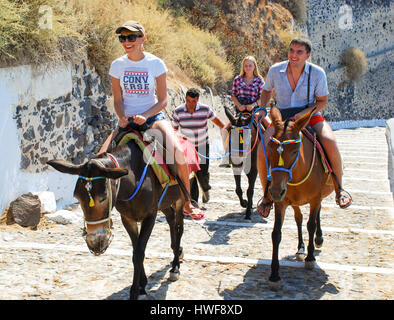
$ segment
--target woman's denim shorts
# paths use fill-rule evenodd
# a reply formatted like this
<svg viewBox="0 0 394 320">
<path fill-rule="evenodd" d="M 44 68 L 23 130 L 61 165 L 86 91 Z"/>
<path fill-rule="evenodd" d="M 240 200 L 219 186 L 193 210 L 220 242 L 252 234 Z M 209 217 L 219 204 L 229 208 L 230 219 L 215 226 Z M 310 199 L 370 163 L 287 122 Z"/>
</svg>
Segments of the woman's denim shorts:
<svg viewBox="0 0 394 320">
<path fill-rule="evenodd" d="M 163 112 L 160 112 L 146 119 L 146 123 L 149 127 L 155 122 L 161 120 L 167 120 L 167 119 Z M 132 120 L 130 120 L 130 121 L 126 128 L 121 129 L 124 130 L 131 128 L 132 129 L 137 129 L 138 127 L 138 125 Z M 118 129 L 121 127 L 117 126 Z"/>
</svg>

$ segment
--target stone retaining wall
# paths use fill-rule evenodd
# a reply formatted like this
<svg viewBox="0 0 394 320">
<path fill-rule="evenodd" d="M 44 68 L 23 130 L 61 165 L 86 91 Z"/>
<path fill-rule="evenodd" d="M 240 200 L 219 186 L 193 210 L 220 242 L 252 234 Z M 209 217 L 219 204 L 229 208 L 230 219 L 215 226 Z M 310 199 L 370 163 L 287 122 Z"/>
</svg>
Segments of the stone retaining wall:
<svg viewBox="0 0 394 320">
<path fill-rule="evenodd" d="M 389 0 L 349 0 L 345 1 L 339 0 L 308 0 L 308 20 L 305 26 L 301 26 L 308 35 L 313 44 L 312 55 L 312 61 L 326 70 L 329 90 L 329 102 L 323 113 L 326 119 L 330 121 L 382 119 L 388 119 L 394 117 L 394 109 L 392 88 L 394 69 L 393 23 L 394 2 Z M 363 51 L 368 61 L 367 72 L 355 82 L 347 80 L 345 68 L 340 61 L 340 55 L 350 47 L 358 48 Z"/>
<path fill-rule="evenodd" d="M 20 168 L 28 172 L 41 172 L 47 168 L 46 162 L 50 159 L 55 158 L 68 159 L 76 163 L 80 163 L 93 156 L 116 122 L 114 115 L 108 111 L 106 104 L 108 99 L 102 88 L 99 77 L 91 65 L 82 59 L 81 63 L 73 65 L 67 76 L 71 78 L 72 86 L 69 92 L 54 98 L 45 98 L 37 101 L 33 99 L 27 103 L 17 105 L 15 109 L 14 118 L 17 124 L 18 135 L 20 138 L 21 160 Z"/>
</svg>

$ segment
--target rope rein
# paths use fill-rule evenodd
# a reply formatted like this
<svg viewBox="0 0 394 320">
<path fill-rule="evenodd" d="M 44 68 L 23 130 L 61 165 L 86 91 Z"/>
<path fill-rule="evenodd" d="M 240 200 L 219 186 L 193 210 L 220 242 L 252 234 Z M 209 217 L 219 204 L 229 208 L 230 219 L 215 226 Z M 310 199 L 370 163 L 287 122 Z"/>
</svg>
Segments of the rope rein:
<svg viewBox="0 0 394 320">
<path fill-rule="evenodd" d="M 313 154 L 311 163 L 310 168 L 306 176 L 300 181 L 296 183 L 292 183 L 288 182 L 287 184 L 291 186 L 298 186 L 304 183 L 309 177 L 312 172 L 314 166 L 316 154 L 316 133 L 314 133 L 313 146 Z"/>
</svg>

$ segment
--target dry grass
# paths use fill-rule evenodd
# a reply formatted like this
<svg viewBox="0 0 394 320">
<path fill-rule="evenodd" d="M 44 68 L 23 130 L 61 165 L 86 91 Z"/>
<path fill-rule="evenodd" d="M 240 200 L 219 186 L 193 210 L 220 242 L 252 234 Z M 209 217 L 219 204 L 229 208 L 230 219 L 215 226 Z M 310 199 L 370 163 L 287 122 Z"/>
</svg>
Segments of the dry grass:
<svg viewBox="0 0 394 320">
<path fill-rule="evenodd" d="M 25 63 L 37 64 L 62 61 L 70 61 L 81 57 L 82 49 L 87 49 L 89 59 L 96 68 L 103 81 L 106 91 L 110 92 L 110 83 L 108 73 L 111 62 L 124 53 L 115 33 L 115 28 L 128 20 L 137 20 L 143 24 L 147 33 L 147 40 L 144 46 L 146 51 L 153 53 L 163 59 L 167 64 L 177 65 L 193 80 L 203 86 L 215 86 L 215 82 L 225 81 L 232 77 L 233 73 L 232 67 L 227 61 L 221 44 L 216 36 L 191 25 L 181 17 L 174 17 L 167 11 L 160 8 L 157 0 L 69 0 L 65 1 L 47 0 L 0 0 L 0 66 L 6 66 Z M 45 5 L 51 7 L 53 14 L 53 29 L 40 29 L 38 21 L 42 16 L 38 10 Z"/>
<path fill-rule="evenodd" d="M 61 6 L 54 0 L 40 0 L 22 1 L 0 0 L 0 66 L 6 66 L 27 63 L 35 64 L 48 63 L 55 63 L 64 60 L 69 60 L 79 55 L 84 47 L 86 43 L 83 36 L 78 32 L 78 18 L 74 17 L 70 8 L 65 6 Z M 46 29 L 40 28 L 40 19 L 44 15 L 39 13 L 39 8 L 43 6 L 48 6 L 52 8 L 52 29 Z"/>
<path fill-rule="evenodd" d="M 368 62 L 363 51 L 357 48 L 349 48 L 341 54 L 340 59 L 342 64 L 345 65 L 347 78 L 352 81 L 358 80 L 361 76 L 365 74 L 367 67 Z"/>
<path fill-rule="evenodd" d="M 290 44 L 291 40 L 297 37 L 300 37 L 308 39 L 308 36 L 303 33 L 299 31 L 296 31 L 292 32 L 289 30 L 282 30 L 278 31 L 278 36 L 281 42 L 281 46 L 282 58 L 287 59 Z"/>
</svg>

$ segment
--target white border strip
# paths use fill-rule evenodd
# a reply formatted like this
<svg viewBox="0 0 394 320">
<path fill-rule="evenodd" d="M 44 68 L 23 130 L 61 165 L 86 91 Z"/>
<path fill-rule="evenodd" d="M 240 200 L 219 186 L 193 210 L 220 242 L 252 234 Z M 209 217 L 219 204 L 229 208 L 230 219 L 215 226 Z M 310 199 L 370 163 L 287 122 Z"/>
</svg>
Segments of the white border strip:
<svg viewBox="0 0 394 320">
<path fill-rule="evenodd" d="M 248 222 L 228 221 L 206 220 L 203 225 L 217 225 L 235 227 L 240 227 L 253 228 L 251 227 L 266 229 L 272 229 L 274 225 L 273 223 L 258 223 Z M 366 229 L 354 228 L 348 227 L 350 228 L 326 227 L 322 227 L 322 231 L 326 232 L 351 233 L 361 233 L 381 235 L 389 235 L 394 236 L 394 231 L 390 230 L 384 230 Z M 282 228 L 285 229 L 292 229 L 297 230 L 297 227 L 294 221 L 294 225 L 288 225 L 284 224 Z M 165 218 L 158 218 L 158 221 L 165 222 Z M 185 220 L 185 223 L 194 223 L 193 221 L 189 220 Z M 303 225 L 303 231 L 307 231 L 306 225 Z"/>
<path fill-rule="evenodd" d="M 346 190 L 351 193 L 369 194 L 387 196 L 392 196 L 393 194 L 389 191 L 380 191 L 366 190 L 350 189 L 350 188 Z M 232 187 L 227 184 L 221 183 L 211 183 L 210 185 L 211 187 L 220 188 L 231 188 L 231 191 L 229 191 L 226 189 L 223 191 L 227 192 L 234 192 L 235 190 L 235 183 Z M 255 185 L 255 190 L 262 190 L 262 188 L 260 184 L 259 185 Z M 248 188 L 248 184 L 241 184 L 241 188 L 246 189 Z"/>
<path fill-rule="evenodd" d="M 353 204 L 348 208 L 346 210 L 356 209 L 365 210 L 382 210 L 392 212 L 394 212 L 394 207 L 378 206 L 367 206 L 353 205 Z M 210 203 L 220 203 L 235 204 L 239 204 L 239 201 L 235 200 L 225 199 L 216 200 L 211 198 Z M 322 208 L 339 208 L 337 205 L 328 203 L 322 203 Z M 304 205 L 307 206 L 307 205 L 308 204 Z"/>
<path fill-rule="evenodd" d="M 357 120 L 337 121 L 328 122 L 333 130 L 350 129 L 357 129 L 363 127 L 368 127 L 366 128 L 375 127 L 385 127 L 386 125 L 386 121 L 388 120 L 382 119 L 373 119 L 369 120 Z"/>
<path fill-rule="evenodd" d="M 355 177 L 345 176 L 342 178 L 349 181 L 353 180 L 372 181 L 378 181 L 382 182 L 382 179 L 389 180 L 388 175 L 388 171 L 386 170 L 379 170 L 361 169 L 353 168 L 355 169 L 350 168 L 346 168 L 343 170 L 349 174 L 351 173 L 347 171 L 356 171 L 374 173 L 378 173 L 383 175 L 387 175 L 387 177 L 383 177 L 375 179 L 365 178 L 359 178 Z M 211 175 L 234 176 L 232 175 L 234 175 L 231 169 L 229 168 L 228 167 L 229 172 L 217 171 L 211 171 Z M 242 175 L 246 176 L 243 170 L 241 175 Z"/>
<path fill-rule="evenodd" d="M 0 242 L 0 249 L 35 249 L 52 250 L 72 252 L 84 252 L 89 253 L 88 247 L 66 245 L 20 242 L 13 243 L 5 242 Z M 212 256 L 202 256 L 200 255 L 184 254 L 184 260 L 202 261 L 207 262 L 228 264 L 235 263 L 243 264 L 264 265 L 271 266 L 271 260 L 267 259 L 250 259 L 238 257 Z M 316 262 L 316 268 L 327 270 L 352 272 L 359 273 L 364 273 L 385 274 L 390 275 L 394 274 L 394 269 L 378 267 L 366 267 L 354 265 L 345 265 L 325 263 Z M 167 253 L 149 250 L 146 250 L 145 259 L 160 258 L 172 258 L 172 253 Z M 111 255 L 132 256 L 132 250 L 113 249 L 108 249 L 105 253 Z M 304 262 L 280 260 L 280 266 L 285 267 L 304 268 Z"/>
<path fill-rule="evenodd" d="M 202 223 L 205 225 L 216 225 L 234 227 L 256 228 L 267 229 L 272 229 L 274 225 L 273 223 L 264 223 L 244 222 L 234 221 L 210 220 L 206 220 Z M 322 231 L 326 232 L 351 233 L 360 233 L 380 235 L 387 235 L 394 236 L 394 230 L 386 230 L 366 229 L 354 228 L 350 227 L 346 228 L 332 227 L 322 227 Z M 294 225 L 283 224 L 282 229 L 290 229 L 297 230 L 297 227 L 294 221 Z M 160 222 L 166 223 L 165 217 L 156 218 L 159 223 Z M 195 223 L 194 221 L 188 220 L 184 220 L 185 223 Z M 308 230 L 304 224 L 303 227 L 303 231 L 305 232 Z"/>
</svg>

